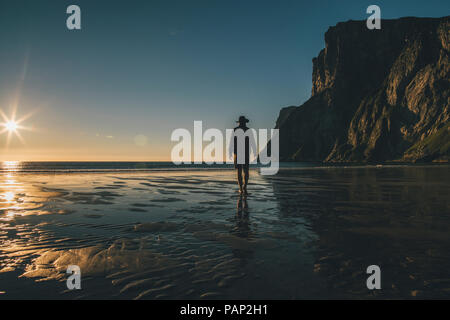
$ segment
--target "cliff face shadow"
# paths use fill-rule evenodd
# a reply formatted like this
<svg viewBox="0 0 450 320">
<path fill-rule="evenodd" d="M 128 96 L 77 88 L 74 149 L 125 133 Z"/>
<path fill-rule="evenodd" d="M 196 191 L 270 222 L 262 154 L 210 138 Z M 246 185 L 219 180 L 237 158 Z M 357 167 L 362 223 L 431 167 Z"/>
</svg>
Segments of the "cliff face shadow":
<svg viewBox="0 0 450 320">
<path fill-rule="evenodd" d="M 447 297 L 450 280 L 448 272 L 450 268 L 450 236 L 448 232 L 450 225 L 450 210 L 448 202 L 449 187 L 446 182 L 450 177 L 449 167 L 391 167 L 389 168 L 339 168 L 281 171 L 277 176 L 266 178 L 272 181 L 274 192 L 279 204 L 279 214 L 284 217 L 297 217 L 305 220 L 318 238 L 310 245 L 315 260 L 311 267 L 315 274 L 324 279 L 329 287 L 338 297 L 369 298 L 373 297 L 388 298 L 411 298 L 415 297 L 436 298 Z M 366 270 L 369 265 L 379 265 L 382 273 L 382 290 L 369 291 L 366 286 L 367 275 Z"/>
</svg>

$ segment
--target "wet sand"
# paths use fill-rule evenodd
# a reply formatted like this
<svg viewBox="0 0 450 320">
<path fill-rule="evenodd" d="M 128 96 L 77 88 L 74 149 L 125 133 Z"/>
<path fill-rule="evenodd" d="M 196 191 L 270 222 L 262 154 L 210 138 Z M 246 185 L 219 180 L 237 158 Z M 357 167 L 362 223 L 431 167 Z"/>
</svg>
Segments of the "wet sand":
<svg viewBox="0 0 450 320">
<path fill-rule="evenodd" d="M 431 167 L 405 166 L 400 167 L 321 168 L 285 169 L 275 176 L 261 176 L 254 170 L 251 175 L 250 196 L 243 198 L 239 197 L 233 171 L 221 171 L 64 174 L 27 174 L 5 173 L 0 178 L 0 299 L 16 298 L 97 299 L 263 299 L 348 298 L 450 298 L 450 224 L 449 185 L 450 171 L 448 166 Z M 382 290 L 369 291 L 366 286 L 366 267 L 373 264 L 380 265 L 382 273 Z M 66 290 L 67 265 L 79 265 L 82 273 L 82 290 Z"/>
</svg>

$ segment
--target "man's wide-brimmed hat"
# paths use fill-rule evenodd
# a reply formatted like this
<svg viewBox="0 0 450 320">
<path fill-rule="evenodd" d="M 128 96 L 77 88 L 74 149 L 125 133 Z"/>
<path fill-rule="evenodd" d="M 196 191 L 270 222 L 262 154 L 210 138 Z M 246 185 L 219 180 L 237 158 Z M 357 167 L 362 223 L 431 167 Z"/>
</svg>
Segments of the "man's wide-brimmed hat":
<svg viewBox="0 0 450 320">
<path fill-rule="evenodd" d="M 238 123 L 248 123 L 249 121 L 245 116 L 241 116 L 240 115 L 239 120 L 235 121 Z"/>
</svg>

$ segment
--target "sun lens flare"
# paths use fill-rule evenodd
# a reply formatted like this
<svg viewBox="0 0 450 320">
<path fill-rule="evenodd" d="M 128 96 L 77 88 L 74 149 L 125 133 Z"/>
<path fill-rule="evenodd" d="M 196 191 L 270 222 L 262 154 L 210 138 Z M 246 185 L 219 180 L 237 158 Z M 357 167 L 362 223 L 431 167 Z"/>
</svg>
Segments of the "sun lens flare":
<svg viewBox="0 0 450 320">
<path fill-rule="evenodd" d="M 7 131 L 11 132 L 15 132 L 18 128 L 18 124 L 14 121 L 10 121 L 6 123 L 5 126 L 7 130 Z"/>
<path fill-rule="evenodd" d="M 0 115 L 3 119 L 3 122 L 0 123 L 0 134 L 7 132 L 6 145 L 7 147 L 9 143 L 12 135 L 13 134 L 18 137 L 21 142 L 24 143 L 24 141 L 19 131 L 24 130 L 30 130 L 30 128 L 25 127 L 20 124 L 32 114 L 28 114 L 21 118 L 17 120 L 16 119 L 15 114 L 16 116 L 15 108 L 11 117 L 7 117 L 5 113 L 0 109 Z"/>
</svg>

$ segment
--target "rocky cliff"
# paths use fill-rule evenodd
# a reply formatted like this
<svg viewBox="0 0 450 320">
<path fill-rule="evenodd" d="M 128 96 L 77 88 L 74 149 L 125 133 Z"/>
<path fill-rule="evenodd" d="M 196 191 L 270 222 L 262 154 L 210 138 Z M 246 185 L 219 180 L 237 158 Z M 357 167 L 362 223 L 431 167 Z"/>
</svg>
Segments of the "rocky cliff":
<svg viewBox="0 0 450 320">
<path fill-rule="evenodd" d="M 450 17 L 438 18 L 403 18 L 395 20 L 382 20 L 381 30 L 368 30 L 365 21 L 348 21 L 329 28 L 325 35 L 326 46 L 313 61 L 312 86 L 312 97 L 299 107 L 288 107 L 281 110 L 276 126 L 280 131 L 280 160 L 309 161 L 385 161 L 392 160 L 423 161 L 448 160 L 450 151 L 449 102 L 450 82 L 449 77 Z"/>
</svg>

